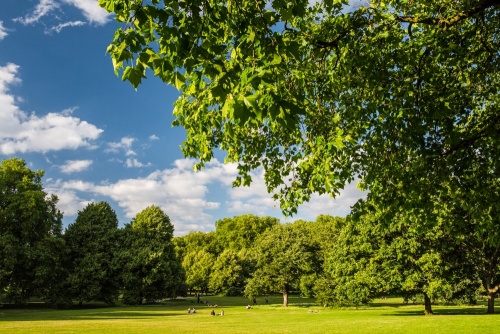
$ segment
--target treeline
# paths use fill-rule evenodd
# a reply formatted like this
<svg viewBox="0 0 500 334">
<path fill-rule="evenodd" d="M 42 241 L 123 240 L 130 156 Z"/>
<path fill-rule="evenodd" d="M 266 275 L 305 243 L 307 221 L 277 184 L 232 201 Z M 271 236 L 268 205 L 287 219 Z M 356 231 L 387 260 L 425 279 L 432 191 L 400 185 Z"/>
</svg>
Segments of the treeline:
<svg viewBox="0 0 500 334">
<path fill-rule="evenodd" d="M 183 270 L 174 250 L 173 239 L 174 228 L 166 214 L 158 206 L 151 206 L 138 213 L 134 219 L 122 228 L 118 228 L 118 218 L 107 202 L 91 203 L 78 213 L 76 220 L 63 231 L 62 226 L 62 215 L 56 206 L 58 198 L 45 194 L 41 181 L 43 171 L 31 171 L 21 159 L 3 160 L 0 170 L 0 298 L 9 303 L 23 304 L 33 300 L 42 300 L 59 307 L 70 305 L 75 301 L 79 303 L 97 301 L 113 304 L 120 298 L 125 304 L 139 304 L 176 296 L 184 281 Z"/>
<path fill-rule="evenodd" d="M 212 233 L 192 232 L 182 237 L 173 237 L 173 227 L 167 215 L 158 207 L 152 206 L 145 209 L 123 228 L 119 228 L 116 214 L 107 202 L 91 203 L 78 213 L 76 220 L 63 231 L 56 197 L 45 194 L 40 180 L 44 172 L 30 170 L 21 159 L 2 161 L 0 169 L 0 294 L 4 301 L 21 304 L 36 299 L 63 306 L 76 302 L 100 301 L 111 304 L 120 300 L 127 304 L 139 304 L 196 292 L 253 297 L 264 294 L 281 293 L 286 307 L 289 293 L 298 292 L 328 306 L 358 305 L 368 303 L 374 298 L 389 295 L 401 295 L 407 300 L 422 300 L 426 313 L 432 313 L 432 304 L 436 302 L 475 303 L 479 296 L 488 295 L 488 312 L 494 312 L 494 301 L 500 282 L 500 268 L 498 262 L 498 246 L 488 240 L 488 231 L 478 232 L 466 212 L 439 212 L 439 219 L 427 221 L 413 210 L 402 208 L 397 212 L 382 207 L 371 199 L 358 202 L 348 218 L 319 215 L 315 221 L 298 221 L 283 225 L 277 218 L 246 215 L 218 220 Z"/>
</svg>

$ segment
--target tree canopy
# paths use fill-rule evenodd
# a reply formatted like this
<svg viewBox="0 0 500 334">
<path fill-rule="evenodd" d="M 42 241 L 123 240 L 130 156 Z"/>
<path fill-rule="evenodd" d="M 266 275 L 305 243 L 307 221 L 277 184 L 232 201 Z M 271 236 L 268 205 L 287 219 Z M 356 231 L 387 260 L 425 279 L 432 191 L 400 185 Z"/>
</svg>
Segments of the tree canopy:
<svg viewBox="0 0 500 334">
<path fill-rule="evenodd" d="M 107 202 L 89 203 L 83 210 L 79 211 L 75 222 L 69 225 L 64 235 L 68 248 L 70 260 L 68 264 L 69 273 L 68 277 L 70 296 L 81 303 L 91 301 L 100 301 L 112 304 L 117 301 L 120 287 L 118 278 L 119 270 L 114 259 L 119 247 L 117 238 L 118 230 L 118 219 L 116 213 Z"/>
<path fill-rule="evenodd" d="M 188 136 L 182 147 L 184 155 L 199 158 L 198 168 L 212 158 L 217 147 L 227 152 L 226 161 L 237 162 L 239 174 L 234 185 L 251 183 L 250 170 L 264 166 L 266 186 L 280 199 L 283 212 L 294 213 L 301 202 L 308 200 L 313 192 L 335 195 L 346 183 L 359 178 L 363 188 L 378 192 L 397 186 L 409 203 L 419 202 L 420 193 L 430 185 L 413 181 L 429 176 L 437 190 L 462 190 L 464 180 L 477 172 L 474 161 L 481 161 L 482 168 L 498 179 L 498 155 L 500 123 L 497 108 L 499 96 L 499 0 L 434 1 L 430 0 L 374 0 L 357 7 L 350 6 L 348 0 L 329 0 L 311 3 L 305 0 L 281 1 L 247 0 L 139 1 L 117 0 L 98 0 L 101 6 L 114 13 L 124 27 L 117 30 L 108 51 L 112 58 L 115 71 L 137 88 L 150 69 L 152 73 L 180 90 L 181 94 L 174 107 L 175 124 L 185 127 Z"/>
<path fill-rule="evenodd" d="M 307 240 L 307 236 L 301 233 L 290 224 L 278 224 L 267 230 L 259 236 L 253 249 L 256 262 L 256 269 L 247 283 L 245 290 L 247 296 L 253 297 L 259 294 L 277 292 L 283 293 L 283 306 L 288 306 L 288 295 L 293 289 L 298 287 L 302 276 L 312 272 L 314 254 Z"/>
<path fill-rule="evenodd" d="M 249 214 L 229 218 L 225 218 L 215 221 L 216 233 L 216 237 L 221 247 L 237 250 L 252 248 L 255 239 L 267 229 L 279 223 L 279 219 L 272 217 L 260 217 Z"/>
<path fill-rule="evenodd" d="M 124 243 L 121 248 L 119 256 L 123 266 L 122 274 L 123 286 L 123 301 L 128 304 L 140 304 L 144 302 L 152 302 L 169 297 L 174 297 L 184 277 L 183 276 L 180 262 L 176 257 L 174 245 L 172 241 L 174 230 L 169 218 L 160 207 L 152 205 L 146 208 L 137 214 L 130 224 L 126 225 L 124 231 Z"/>
<path fill-rule="evenodd" d="M 42 179 L 44 172 L 40 170 L 34 171 L 30 170 L 23 159 L 14 158 L 2 161 L 0 165 L 0 294 L 4 293 L 8 301 L 16 303 L 26 303 L 33 297 L 46 297 L 46 293 L 55 285 L 53 279 L 59 279 L 59 268 L 52 268 L 52 264 L 60 262 L 56 257 L 47 259 L 59 249 L 60 244 L 56 239 L 61 236 L 62 228 L 62 214 L 56 207 L 57 199 L 55 195 L 50 196 L 43 190 Z"/>
</svg>

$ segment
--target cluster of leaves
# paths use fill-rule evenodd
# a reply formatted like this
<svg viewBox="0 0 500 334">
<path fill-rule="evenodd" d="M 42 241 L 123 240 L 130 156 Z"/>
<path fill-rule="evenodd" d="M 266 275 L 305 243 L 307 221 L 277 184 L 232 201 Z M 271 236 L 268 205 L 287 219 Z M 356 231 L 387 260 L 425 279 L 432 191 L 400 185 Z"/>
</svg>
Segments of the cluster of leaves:
<svg viewBox="0 0 500 334">
<path fill-rule="evenodd" d="M 122 78 L 137 87 L 150 69 L 164 81 L 178 88 L 182 93 L 174 107 L 175 125 L 182 125 L 188 133 L 182 149 L 186 156 L 200 158 L 200 166 L 212 158 L 214 149 L 221 148 L 227 152 L 227 161 L 238 162 L 239 174 L 234 185 L 246 185 L 251 182 L 249 171 L 258 166 L 264 166 L 267 188 L 281 200 L 282 209 L 289 214 L 295 212 L 298 204 L 309 199 L 312 192 L 335 194 L 348 182 L 357 177 L 362 179 L 364 187 L 379 191 L 378 184 L 401 183 L 401 173 L 393 173 L 402 165 L 416 175 L 434 173 L 433 177 L 442 182 L 455 173 L 462 156 L 480 150 L 486 160 L 497 156 L 499 121 L 495 106 L 498 102 L 498 0 L 456 1 L 371 1 L 366 5 L 354 8 L 345 0 L 322 1 L 311 5 L 305 0 L 284 1 L 244 0 L 238 2 L 221 0 L 159 1 L 99 0 L 100 5 L 116 14 L 116 19 L 126 25 L 118 30 L 108 50 L 117 73 L 123 69 Z M 419 192 L 405 186 L 410 197 Z"/>
</svg>

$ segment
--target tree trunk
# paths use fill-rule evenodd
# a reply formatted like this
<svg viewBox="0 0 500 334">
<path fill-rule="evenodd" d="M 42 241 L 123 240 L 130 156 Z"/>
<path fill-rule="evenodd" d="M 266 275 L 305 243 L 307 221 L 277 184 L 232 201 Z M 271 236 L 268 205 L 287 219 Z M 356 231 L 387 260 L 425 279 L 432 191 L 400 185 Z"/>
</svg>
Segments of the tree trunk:
<svg viewBox="0 0 500 334">
<path fill-rule="evenodd" d="M 494 314 L 495 312 L 495 304 L 494 306 L 495 298 L 495 294 L 493 291 L 489 290 L 488 293 L 488 303 L 487 314 Z"/>
<path fill-rule="evenodd" d="M 500 250 L 500 244 L 492 252 L 490 256 L 487 256 L 485 263 L 483 282 L 483 286 L 488 293 L 488 303 L 487 314 L 495 314 L 495 307 L 494 303 L 495 299 L 495 294 L 500 290 L 500 284 L 495 284 L 494 279 L 498 261 L 498 254 Z"/>
<path fill-rule="evenodd" d="M 424 313 L 425 315 L 429 315 L 433 314 L 431 303 L 431 301 L 429 297 L 425 292 L 424 295 L 424 306 L 425 308 Z"/>
<path fill-rule="evenodd" d="M 286 307 L 288 306 L 288 291 L 284 291 L 283 294 L 283 306 Z"/>
</svg>

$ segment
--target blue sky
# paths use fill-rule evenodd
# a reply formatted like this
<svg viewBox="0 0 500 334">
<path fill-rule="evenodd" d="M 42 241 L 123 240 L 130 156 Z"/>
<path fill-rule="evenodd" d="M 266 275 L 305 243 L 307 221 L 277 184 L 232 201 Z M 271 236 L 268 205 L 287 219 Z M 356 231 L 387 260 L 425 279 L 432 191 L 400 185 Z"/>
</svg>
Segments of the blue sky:
<svg viewBox="0 0 500 334">
<path fill-rule="evenodd" d="M 344 216 L 349 213 L 351 207 L 363 194 L 353 185 L 348 185 L 336 200 L 323 196 L 315 196 L 310 202 L 300 206 L 298 215 L 284 219 L 278 205 L 266 191 L 261 170 L 255 171 L 253 186 L 243 188 L 232 188 L 231 183 L 236 174 L 236 167 L 230 164 L 223 165 L 223 153 L 202 171 L 196 172 L 192 170 L 193 161 L 183 158 L 179 147 L 186 136 L 183 128 L 171 127 L 173 103 L 178 97 L 178 91 L 151 76 L 135 91 L 130 84 L 123 82 L 114 74 L 110 58 L 105 51 L 118 25 L 105 11 L 98 7 L 97 0 L 1 0 L 0 5 L 0 159 L 23 158 L 31 169 L 45 170 L 44 189 L 59 196 L 58 207 L 63 211 L 65 226 L 75 220 L 77 212 L 93 201 L 107 201 L 115 209 L 121 224 L 129 222 L 138 212 L 153 204 L 160 206 L 171 219 L 178 236 L 193 231 L 213 231 L 215 220 L 249 213 L 274 216 L 286 221 L 301 219 L 313 220 L 320 214 Z"/>
</svg>

